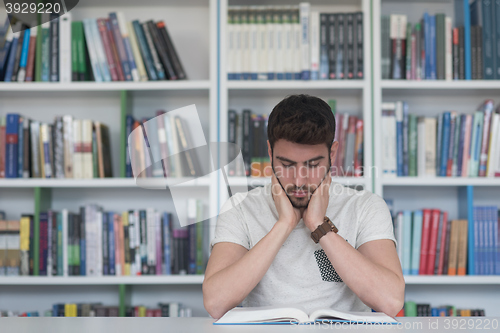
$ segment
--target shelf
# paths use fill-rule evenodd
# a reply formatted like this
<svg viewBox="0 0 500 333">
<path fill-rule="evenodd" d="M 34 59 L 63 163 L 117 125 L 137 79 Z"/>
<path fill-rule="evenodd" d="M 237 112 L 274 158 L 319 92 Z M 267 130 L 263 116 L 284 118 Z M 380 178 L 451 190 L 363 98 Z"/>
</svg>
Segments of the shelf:
<svg viewBox="0 0 500 333">
<path fill-rule="evenodd" d="M 297 80 L 286 80 L 260 81 L 238 80 L 233 81 L 229 80 L 227 86 L 229 90 L 262 90 L 297 89 L 326 89 L 359 90 L 363 89 L 366 86 L 365 81 L 361 80 L 319 80 L 315 81 Z"/>
<path fill-rule="evenodd" d="M 32 188 L 36 187 L 53 188 L 130 188 L 139 187 L 132 178 L 112 178 L 80 179 L 41 179 L 37 178 L 21 179 L 0 179 L 0 188 Z M 208 187 L 210 184 L 209 179 L 205 178 L 194 179 L 194 183 L 192 178 L 174 178 L 174 181 L 168 181 L 164 178 L 151 178 L 147 179 L 141 178 L 141 185 L 145 185 L 149 188 L 153 187 L 157 188 L 175 184 L 180 184 L 176 186 L 197 187 Z M 190 184 L 184 184 L 189 180 Z"/>
<path fill-rule="evenodd" d="M 99 0 L 86 0 L 78 4 L 78 8 L 81 7 L 98 7 L 102 6 L 137 7 L 167 6 L 180 7 L 186 7 L 191 6 L 202 7 L 206 7 L 208 2 L 207 0 L 185 0 L 181 1 L 175 0 L 151 0 L 138 2 L 133 0 L 109 0 L 105 1 Z"/>
<path fill-rule="evenodd" d="M 232 186 L 261 186 L 265 185 L 270 182 L 270 178 L 266 177 L 260 177 L 262 178 L 254 177 L 228 177 L 229 184 Z M 333 180 L 331 181 L 339 183 L 343 185 L 366 185 L 366 179 L 362 177 L 336 177 L 331 179 Z"/>
<path fill-rule="evenodd" d="M 491 89 L 500 90 L 500 80 L 464 80 L 456 81 L 434 80 L 422 80 L 418 81 L 414 80 L 381 80 L 381 89 L 409 89 L 432 90 L 438 89 L 447 90 L 461 89 L 466 90 Z"/>
<path fill-rule="evenodd" d="M 120 91 L 124 90 L 131 91 L 146 91 L 169 90 L 203 91 L 204 90 L 208 91 L 211 83 L 207 80 L 192 81 L 186 80 L 180 80 L 178 81 L 156 81 L 134 82 L 71 82 L 67 83 L 53 82 L 10 83 L 0 83 L 0 92 L 23 91 L 36 91 L 49 92 L 72 91 Z"/>
<path fill-rule="evenodd" d="M 500 186 L 500 177 L 491 178 L 481 177 L 474 178 L 470 177 L 397 177 L 395 178 L 382 178 L 380 183 L 384 186 L 465 186 L 469 185 L 476 186 Z"/>
<path fill-rule="evenodd" d="M 407 285 L 409 284 L 414 285 L 425 284 L 429 285 L 433 284 L 444 285 L 468 285 L 479 284 L 483 285 L 487 284 L 500 285 L 500 276 L 496 275 L 484 276 L 450 276 L 442 275 L 444 276 L 422 275 L 405 275 L 404 278 Z"/>
<path fill-rule="evenodd" d="M 204 279 L 204 275 L 156 275 L 154 276 L 105 276 L 97 277 L 75 276 L 65 277 L 55 276 L 51 277 L 41 276 L 26 276 L 4 277 L 0 277 L 0 285 L 117 285 L 121 284 L 132 285 L 191 285 L 202 284 Z"/>
</svg>

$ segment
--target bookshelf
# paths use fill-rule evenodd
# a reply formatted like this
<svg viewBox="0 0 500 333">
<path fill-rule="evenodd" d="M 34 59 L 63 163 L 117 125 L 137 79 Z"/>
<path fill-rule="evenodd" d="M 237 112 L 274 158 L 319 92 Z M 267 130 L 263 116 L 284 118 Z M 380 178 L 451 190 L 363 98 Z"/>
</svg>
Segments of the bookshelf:
<svg viewBox="0 0 500 333">
<path fill-rule="evenodd" d="M 129 209 L 141 209 L 152 207 L 160 211 L 178 212 L 179 219 L 186 219 L 186 202 L 183 208 L 174 207 L 172 196 L 164 188 L 172 183 L 163 179 L 147 179 L 145 186 L 153 185 L 164 187 L 162 191 L 138 187 L 133 178 L 126 178 L 122 165 L 125 157 L 121 142 L 125 137 L 124 118 L 127 113 L 137 118 L 152 117 L 158 109 L 168 111 L 191 104 L 195 104 L 201 121 L 206 141 L 216 141 L 217 101 L 216 37 L 217 14 L 217 0 L 160 1 L 156 0 L 142 2 L 113 0 L 99 1 L 90 0 L 80 3 L 71 11 L 74 22 L 89 17 L 105 17 L 112 11 L 123 11 L 127 20 L 164 20 L 189 80 L 177 81 L 113 82 L 63 82 L 0 83 L 0 113 L 17 112 L 30 118 L 50 123 L 56 115 L 68 114 L 79 119 L 88 118 L 108 124 L 110 131 L 113 178 L 93 179 L 0 179 L 0 208 L 6 212 L 8 219 L 18 219 L 22 213 L 34 214 L 47 209 L 76 211 L 81 204 L 97 203 L 107 210 L 120 212 Z M 42 277 L 0 277 L 0 308 L 18 311 L 44 311 L 57 302 L 67 303 L 78 302 L 101 302 L 105 305 L 119 305 L 122 315 L 126 304 L 156 306 L 158 302 L 181 302 L 192 308 L 194 316 L 207 316 L 203 303 L 201 289 L 203 275 L 174 275 L 170 276 Z M 182 198 L 197 198 L 203 200 L 205 206 L 217 212 L 217 188 L 212 178 L 206 177 L 198 179 L 181 178 L 173 180 Z"/>
<path fill-rule="evenodd" d="M 55 115 L 65 114 L 102 121 L 110 126 L 114 178 L 82 180 L 74 179 L 0 179 L 0 208 L 16 219 L 23 213 L 33 213 L 49 207 L 55 210 L 66 208 L 74 210 L 82 203 L 100 203 L 105 209 L 120 211 L 131 208 L 154 207 L 159 210 L 173 211 L 172 198 L 164 191 L 154 191 L 137 187 L 133 179 L 125 178 L 121 166 L 124 156 L 119 144 L 124 135 L 122 121 L 125 114 L 130 113 L 137 117 L 151 117 L 157 109 L 169 110 L 195 103 L 208 142 L 227 142 L 227 111 L 234 108 L 239 114 L 245 107 L 259 114 L 269 114 L 273 106 L 288 94 L 306 93 L 337 101 L 337 112 L 363 117 L 364 123 L 364 165 L 377 167 L 362 177 L 335 177 L 334 181 L 347 185 L 360 186 L 381 196 L 395 199 L 395 210 L 437 206 L 450 212 L 450 218 L 458 218 L 460 204 L 459 193 L 467 186 L 474 187 L 474 204 L 498 204 L 494 198 L 500 197 L 500 179 L 464 178 L 381 178 L 376 168 L 382 166 L 379 130 L 381 126 L 380 106 L 383 101 L 407 100 L 420 114 L 433 116 L 451 106 L 459 107 L 458 112 L 471 112 L 483 99 L 494 97 L 500 90 L 499 81 L 403 81 L 381 80 L 380 65 L 380 14 L 411 13 L 409 20 L 414 21 L 426 10 L 453 15 L 453 2 L 449 0 L 432 1 L 380 0 L 342 0 L 333 2 L 311 0 L 311 9 L 325 12 L 362 11 L 364 15 L 364 80 L 290 81 L 228 81 L 225 65 L 226 57 L 227 6 L 258 5 L 287 5 L 300 3 L 289 0 L 250 1 L 246 0 L 150 0 L 140 3 L 130 0 L 86 0 L 72 10 L 73 19 L 104 16 L 115 10 L 123 11 L 127 19 L 164 19 L 190 79 L 185 81 L 140 82 L 10 83 L 0 83 L 0 112 L 4 114 L 13 111 L 41 121 L 52 121 Z M 45 310 L 56 302 L 102 302 L 106 304 L 154 305 L 159 301 L 180 301 L 191 307 L 195 316 L 206 316 L 201 291 L 203 276 L 178 276 L 104 277 L 52 277 L 0 278 L 0 309 L 24 310 Z M 489 316 L 499 315 L 497 304 L 499 276 L 406 276 L 407 299 L 435 304 L 447 303 L 467 307 L 476 306 L 485 308 Z M 221 174 L 184 184 L 182 192 L 186 199 L 195 196 L 204 199 L 210 208 L 210 216 L 215 216 L 228 196 Z M 241 192 L 247 186 L 261 186 L 270 181 L 265 178 L 229 177 L 229 184 Z M 464 304 L 465 299 L 472 300 L 474 304 Z M 213 219 L 211 233 L 216 224 Z"/>
<path fill-rule="evenodd" d="M 374 192 L 382 197 L 394 200 L 394 212 L 405 209 L 414 210 L 433 207 L 448 211 L 449 219 L 468 218 L 467 214 L 471 205 L 498 205 L 498 198 L 500 194 L 500 179 L 479 177 L 406 177 L 386 178 L 382 177 L 382 152 L 380 131 L 382 127 L 381 102 L 408 101 L 409 112 L 429 117 L 450 109 L 462 113 L 472 114 L 483 100 L 494 97 L 499 93 L 500 85 L 499 80 L 474 80 L 464 81 L 427 80 L 415 81 L 381 79 L 381 28 L 380 19 L 382 15 L 399 14 L 408 15 L 408 22 L 416 23 L 426 10 L 431 15 L 438 13 L 444 13 L 454 19 L 454 1 L 430 1 L 373 0 L 373 109 L 374 139 L 374 164 L 377 168 L 374 183 Z M 449 303 L 464 308 L 483 307 L 488 315 L 500 315 L 495 300 L 499 298 L 498 289 L 499 277 L 471 275 L 463 276 L 410 276 L 405 276 L 406 286 L 406 299 L 423 303 L 431 303 L 433 307 Z"/>
</svg>

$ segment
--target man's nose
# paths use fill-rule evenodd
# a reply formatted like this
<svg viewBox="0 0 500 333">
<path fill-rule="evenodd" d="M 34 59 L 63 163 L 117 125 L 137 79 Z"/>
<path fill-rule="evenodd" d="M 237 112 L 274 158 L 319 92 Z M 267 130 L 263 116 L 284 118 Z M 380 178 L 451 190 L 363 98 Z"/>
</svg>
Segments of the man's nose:
<svg viewBox="0 0 500 333">
<path fill-rule="evenodd" d="M 296 174 L 295 179 L 295 183 L 296 187 L 300 188 L 306 185 L 307 184 L 308 176 L 308 168 L 303 167 L 299 167 Z"/>
</svg>

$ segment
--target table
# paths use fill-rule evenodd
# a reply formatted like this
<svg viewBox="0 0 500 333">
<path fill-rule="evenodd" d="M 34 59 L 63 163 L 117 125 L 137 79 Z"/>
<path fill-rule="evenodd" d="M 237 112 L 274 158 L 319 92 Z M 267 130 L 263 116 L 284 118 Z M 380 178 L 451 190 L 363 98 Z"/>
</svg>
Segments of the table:
<svg viewBox="0 0 500 333">
<path fill-rule="evenodd" d="M 45 333 L 173 333 L 241 333 L 254 332 L 265 333 L 270 332 L 274 333 L 293 332 L 322 332 L 326 331 L 373 332 L 389 331 L 396 332 L 423 332 L 428 333 L 457 332 L 500 332 L 500 317 L 398 317 L 399 325 L 386 326 L 344 325 L 303 326 L 289 325 L 212 325 L 214 319 L 197 317 L 189 318 L 170 318 L 166 317 L 140 318 L 107 318 L 101 317 L 87 318 L 41 317 L 23 318 L 11 317 L 0 318 L 0 333 L 26 333 L 30 332 Z"/>
</svg>

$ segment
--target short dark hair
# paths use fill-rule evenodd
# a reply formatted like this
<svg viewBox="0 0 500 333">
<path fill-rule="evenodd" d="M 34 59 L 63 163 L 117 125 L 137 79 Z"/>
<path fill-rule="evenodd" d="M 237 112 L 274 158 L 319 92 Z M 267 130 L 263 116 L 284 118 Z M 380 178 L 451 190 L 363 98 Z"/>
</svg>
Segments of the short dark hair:
<svg viewBox="0 0 500 333">
<path fill-rule="evenodd" d="M 335 118 L 329 105 L 324 101 L 317 97 L 304 94 L 297 94 L 288 96 L 276 105 L 269 115 L 267 133 L 271 148 L 273 150 L 275 142 L 281 139 L 296 143 L 313 145 L 324 143 L 329 150 L 334 141 L 336 124 Z"/>
</svg>

